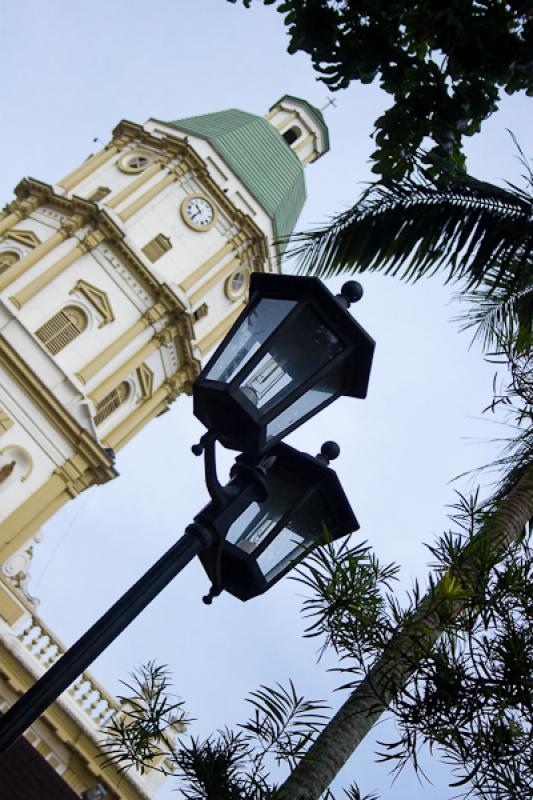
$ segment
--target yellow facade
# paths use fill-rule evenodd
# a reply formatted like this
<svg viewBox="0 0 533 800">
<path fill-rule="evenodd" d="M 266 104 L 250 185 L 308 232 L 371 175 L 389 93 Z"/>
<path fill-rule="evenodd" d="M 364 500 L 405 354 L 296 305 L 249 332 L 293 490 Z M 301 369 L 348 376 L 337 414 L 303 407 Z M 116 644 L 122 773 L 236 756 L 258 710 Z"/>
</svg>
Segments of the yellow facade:
<svg viewBox="0 0 533 800">
<path fill-rule="evenodd" d="M 0 270 L 0 625 L 0 707 L 8 707 L 65 649 L 38 617 L 27 589 L 27 566 L 40 529 L 60 508 L 88 488 L 116 478 L 115 455 L 145 426 L 191 386 L 200 369 L 200 357 L 218 341 L 241 310 L 244 297 L 229 301 L 222 292 L 229 273 L 240 265 L 247 270 L 268 268 L 267 233 L 235 206 L 208 173 L 202 159 L 182 138 L 162 142 L 131 123 L 120 123 L 110 144 L 53 187 L 31 179 L 22 181 L 0 224 L 0 251 L 16 252 Z M 45 713 L 26 736 L 77 793 L 101 782 L 113 800 L 150 799 L 157 783 L 149 776 L 123 775 L 102 766 L 99 729 L 117 709 L 116 701 L 87 674 Z M 176 208 L 176 225 L 185 225 L 178 208 L 192 192 L 206 196 L 216 209 L 216 224 L 210 234 L 183 227 L 189 254 L 186 265 L 171 283 L 158 272 L 158 256 L 175 245 L 165 228 L 169 204 Z M 148 218 L 155 225 L 160 214 L 159 240 L 169 244 L 163 248 L 139 243 L 138 231 Z M 204 303 L 206 291 L 217 290 L 221 298 L 216 314 L 198 322 L 193 308 Z M 147 152 L 150 163 L 140 174 L 128 168 L 128 153 Z M 32 423 L 44 433 L 42 447 L 31 449 Z M 90 201 L 96 183 L 101 202 Z M 17 470 L 24 460 L 26 478 Z M 116 387 L 127 386 L 119 397 Z"/>
</svg>

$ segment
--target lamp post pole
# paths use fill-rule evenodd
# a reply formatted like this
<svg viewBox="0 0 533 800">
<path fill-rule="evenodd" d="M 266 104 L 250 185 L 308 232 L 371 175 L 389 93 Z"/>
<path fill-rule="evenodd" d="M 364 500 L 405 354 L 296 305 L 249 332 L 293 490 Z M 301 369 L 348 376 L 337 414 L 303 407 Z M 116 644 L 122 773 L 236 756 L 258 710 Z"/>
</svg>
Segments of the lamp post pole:
<svg viewBox="0 0 533 800">
<path fill-rule="evenodd" d="M 24 732 L 115 639 L 194 557 L 210 546 L 214 537 L 208 530 L 196 525 L 190 525 L 180 539 L 59 659 L 0 719 L 0 755 L 6 752 Z"/>
</svg>

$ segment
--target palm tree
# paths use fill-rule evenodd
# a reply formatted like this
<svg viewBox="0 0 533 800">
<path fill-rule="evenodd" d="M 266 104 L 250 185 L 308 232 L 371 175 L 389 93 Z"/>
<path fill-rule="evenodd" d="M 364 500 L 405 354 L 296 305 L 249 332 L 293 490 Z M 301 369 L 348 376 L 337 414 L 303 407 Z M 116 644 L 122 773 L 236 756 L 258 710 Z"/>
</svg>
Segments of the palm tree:
<svg viewBox="0 0 533 800">
<path fill-rule="evenodd" d="M 289 255 L 298 260 L 298 271 L 320 277 L 376 270 L 411 282 L 444 271 L 446 283 L 460 281 L 463 287 L 462 298 L 471 301 L 465 320 L 465 327 L 473 326 L 485 345 L 513 340 L 516 352 L 525 352 L 532 346 L 533 292 L 533 174 L 523 158 L 522 162 L 528 171 L 525 177 L 529 192 L 510 185 L 506 189 L 477 180 L 460 172 L 448 173 L 446 179 L 434 183 L 420 174 L 396 182 L 378 183 L 369 187 L 355 205 L 320 228 L 295 235 L 290 241 Z"/>
<path fill-rule="evenodd" d="M 473 327 L 485 346 L 495 344 L 510 356 L 531 364 L 533 302 L 533 176 L 525 161 L 529 193 L 510 185 L 506 190 L 459 173 L 448 174 L 446 181 L 432 182 L 420 175 L 399 181 L 371 185 L 353 207 L 331 220 L 327 226 L 292 237 L 289 255 L 297 258 L 299 271 L 320 277 L 378 271 L 412 282 L 443 271 L 446 282 L 462 282 L 461 298 L 469 301 L 469 310 L 463 317 L 464 327 Z M 447 623 L 464 607 L 460 596 L 449 604 L 445 615 L 434 605 L 443 587 L 437 584 L 418 606 L 413 618 L 397 632 L 356 689 L 352 692 L 276 794 L 276 800 L 317 800 L 414 672 L 418 658 L 436 643 Z M 512 543 L 518 539 L 533 514 L 533 466 L 530 434 L 507 461 L 511 468 L 502 484 L 495 509 L 465 552 L 455 575 L 463 587 L 469 584 L 475 550 L 481 546 L 495 565 Z"/>
</svg>

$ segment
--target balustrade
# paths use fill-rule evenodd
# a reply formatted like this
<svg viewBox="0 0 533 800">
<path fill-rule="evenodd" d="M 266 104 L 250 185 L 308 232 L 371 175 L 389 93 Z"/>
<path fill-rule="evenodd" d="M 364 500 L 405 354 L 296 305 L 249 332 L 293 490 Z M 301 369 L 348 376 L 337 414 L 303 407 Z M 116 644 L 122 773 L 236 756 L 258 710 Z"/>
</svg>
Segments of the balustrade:
<svg viewBox="0 0 533 800">
<path fill-rule="evenodd" d="M 119 710 L 118 702 L 109 695 L 88 673 L 84 673 L 66 692 L 74 700 L 79 708 L 90 720 L 99 729 L 103 728 Z M 54 639 L 53 635 L 37 617 L 30 615 L 26 625 L 17 635 L 18 640 L 40 665 L 46 670 L 65 652 L 65 648 Z"/>
</svg>

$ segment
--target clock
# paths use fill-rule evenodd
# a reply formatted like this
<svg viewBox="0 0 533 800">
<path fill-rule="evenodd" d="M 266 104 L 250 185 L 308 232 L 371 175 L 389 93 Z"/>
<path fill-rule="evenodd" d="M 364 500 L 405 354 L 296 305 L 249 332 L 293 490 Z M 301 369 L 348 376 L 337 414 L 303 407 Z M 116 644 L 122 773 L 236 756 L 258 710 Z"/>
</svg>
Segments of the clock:
<svg viewBox="0 0 533 800">
<path fill-rule="evenodd" d="M 216 212 L 212 203 L 208 197 L 200 194 L 193 194 L 185 198 L 181 205 L 181 216 L 187 225 L 197 231 L 205 231 L 212 227 L 216 218 Z"/>
</svg>

